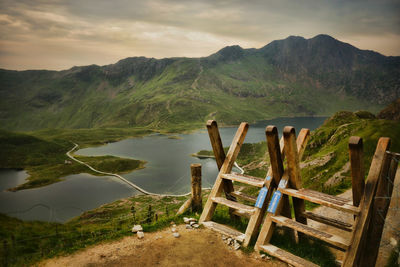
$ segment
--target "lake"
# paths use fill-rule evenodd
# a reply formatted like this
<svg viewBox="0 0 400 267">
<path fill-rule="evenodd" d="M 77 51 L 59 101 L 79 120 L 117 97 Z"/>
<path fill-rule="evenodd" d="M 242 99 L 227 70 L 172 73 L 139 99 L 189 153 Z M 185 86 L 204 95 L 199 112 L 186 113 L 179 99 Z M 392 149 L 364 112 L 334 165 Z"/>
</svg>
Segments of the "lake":
<svg viewBox="0 0 400 267">
<path fill-rule="evenodd" d="M 214 159 L 200 159 L 190 156 L 200 150 L 211 150 L 207 132 L 205 129 L 186 134 L 175 134 L 181 139 L 171 139 L 168 135 L 155 134 L 139 138 L 128 139 L 98 147 L 80 149 L 75 154 L 90 156 L 110 155 L 138 159 L 147 161 L 146 168 L 122 175 L 127 179 L 150 192 L 164 194 L 182 194 L 190 191 L 190 163 L 202 163 L 202 187 L 212 187 L 218 172 Z M 64 181 L 40 188 L 12 192 L 4 191 L 21 183 L 26 179 L 27 175 L 24 171 L 10 170 L 0 170 L 0 212 L 26 220 L 38 220 L 63 222 L 86 211 L 116 200 L 138 194 L 139 192 L 115 177 L 94 176 L 87 174 L 80 174 L 64 177 Z M 308 128 L 312 130 L 321 125 L 326 118 L 320 117 L 302 117 L 298 118 L 280 118 L 256 123 L 250 126 L 245 142 L 254 143 L 265 140 L 265 126 L 270 125 L 276 125 L 281 133 L 284 126 L 293 125 L 299 133 L 301 128 Z M 229 146 L 237 128 L 233 127 L 225 127 L 219 129 L 224 146 Z"/>
</svg>

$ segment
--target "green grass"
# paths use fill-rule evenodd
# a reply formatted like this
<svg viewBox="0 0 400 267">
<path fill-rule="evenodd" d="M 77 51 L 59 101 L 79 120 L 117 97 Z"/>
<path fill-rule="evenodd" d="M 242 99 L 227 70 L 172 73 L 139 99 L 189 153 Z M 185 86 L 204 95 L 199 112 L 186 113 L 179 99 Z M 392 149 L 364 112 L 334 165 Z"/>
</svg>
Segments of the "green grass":
<svg viewBox="0 0 400 267">
<path fill-rule="evenodd" d="M 370 165 L 379 137 L 391 137 L 391 151 L 400 152 L 400 143 L 398 139 L 400 135 L 400 124 L 396 121 L 377 119 L 371 113 L 363 111 L 355 113 L 343 111 L 337 113 L 329 119 L 320 127 L 312 133 L 303 157 L 302 162 L 310 162 L 323 157 L 329 154 L 333 155 L 329 161 L 322 165 L 315 164 L 302 168 L 301 172 L 302 182 L 304 187 L 335 195 L 343 192 L 351 187 L 351 182 L 350 171 L 344 171 L 342 174 L 342 179 L 338 182 L 329 186 L 326 183 L 334 174 L 342 170 L 345 164 L 349 162 L 348 141 L 350 136 L 359 136 L 363 138 L 364 150 L 364 163 L 366 178 L 368 173 Z M 243 144 L 241 150 L 237 159 L 237 163 L 244 168 L 246 174 L 258 177 L 265 177 L 269 164 L 266 141 L 254 144 Z M 240 184 L 243 188 L 243 192 L 251 195 L 258 194 L 258 189 L 248 186 Z M 197 153 L 205 155 L 212 155 L 212 151 L 201 151 Z M 307 203 L 307 207 L 312 208 L 316 206 Z"/>
<path fill-rule="evenodd" d="M 67 255 L 83 248 L 102 242 L 119 239 L 123 237 L 132 235 L 131 230 L 134 224 L 141 224 L 146 232 L 153 232 L 164 228 L 169 225 L 171 221 L 177 223 L 183 223 L 183 216 L 175 216 L 177 210 L 187 198 L 185 197 L 164 197 L 137 196 L 117 201 L 86 212 L 79 216 L 63 224 L 33 221 L 23 221 L 0 214 L 0 239 L 2 242 L 0 250 L 2 265 L 6 259 L 9 266 L 13 266 L 32 265 L 44 259 L 62 255 Z M 148 221 L 148 208 L 150 204 L 152 206 L 151 221 Z M 197 216 L 189 212 L 184 216 Z M 132 207 L 135 207 L 135 214 L 132 213 Z M 3 246 L 5 241 L 8 247 Z"/>
<path fill-rule="evenodd" d="M 114 240 L 131 234 L 130 230 L 133 224 L 141 223 L 147 232 L 154 231 L 164 228 L 172 221 L 182 224 L 182 216 L 175 217 L 176 211 L 187 198 L 136 196 L 131 198 L 117 201 L 86 212 L 64 224 L 40 222 L 26 222 L 0 214 L 0 239 L 7 242 L 7 247 L 1 247 L 0 252 L 3 261 L 6 255 L 9 265 L 26 265 L 33 264 L 43 259 L 60 255 L 65 255 L 94 244 L 109 240 Z M 304 158 L 309 161 L 333 152 L 334 156 L 324 166 L 310 166 L 302 171 L 303 184 L 307 187 L 335 194 L 339 193 L 350 187 L 349 180 L 349 173 L 345 173 L 345 179 L 338 184 L 329 188 L 322 186 L 330 176 L 342 168 L 348 160 L 348 136 L 358 135 L 364 138 L 364 162 L 367 171 L 379 136 L 388 136 L 392 138 L 392 151 L 400 151 L 397 139 L 400 134 L 400 125 L 396 122 L 371 118 L 364 113 L 358 114 L 342 112 L 331 118 L 321 127 L 312 133 Z M 38 186 L 55 181 L 64 175 L 74 172 L 82 172 L 81 165 L 71 164 L 64 164 L 65 153 L 72 146 L 67 140 L 77 142 L 82 146 L 100 144 L 136 134 L 143 134 L 148 131 L 136 128 L 137 132 L 129 130 L 120 132 L 115 129 L 96 130 L 71 130 L 43 131 L 30 135 L 0 131 L 1 159 L 2 167 L 13 168 L 23 168 L 45 179 L 35 181 L 29 186 Z M 302 240 L 300 246 L 294 244 L 289 234 L 277 230 L 272 239 L 271 243 L 323 266 L 334 266 L 333 256 L 322 243 L 311 240 Z M 114 172 L 123 172 L 142 167 L 144 162 L 107 156 L 101 157 L 87 157 L 79 156 L 80 159 L 105 171 Z M 265 142 L 254 144 L 244 144 L 237 160 L 240 166 L 255 166 L 262 161 L 268 162 L 267 150 Z M 231 220 L 227 208 L 218 206 L 212 220 L 232 226 L 244 232 L 248 219 Z M 248 174 L 264 177 L 268 166 L 249 169 Z M 152 205 L 151 218 L 159 217 L 157 221 L 147 222 L 149 205 Z M 244 191 L 257 196 L 258 191 L 245 186 Z M 246 252 L 253 251 L 254 239 L 248 248 L 243 250 Z M 207 192 L 203 193 L 203 204 L 207 198 Z M 307 203 L 306 208 L 311 209 L 316 206 Z M 201 154 L 210 155 L 210 152 L 201 151 Z M 186 212 L 186 216 L 199 216 Z M 136 212 L 133 217 L 132 206 Z"/>
<path fill-rule="evenodd" d="M 73 174 L 84 173 L 89 173 L 95 175 L 100 175 L 85 166 L 74 161 L 67 157 L 65 153 L 70 150 L 74 145 L 67 140 L 72 140 L 84 146 L 99 144 L 99 142 L 107 142 L 117 140 L 117 138 L 123 138 L 123 134 L 117 134 L 112 130 L 105 131 L 91 130 L 73 130 L 45 131 L 40 133 L 35 136 L 19 133 L 13 133 L 0 130 L 0 168 L 6 168 L 25 169 L 29 175 L 27 182 L 11 189 L 12 191 L 39 187 L 51 184 L 62 180 L 63 177 Z M 137 160 L 110 156 L 94 157 L 84 157 L 80 156 L 79 159 L 102 171 L 121 174 L 130 172 L 144 167 L 145 162 Z M 136 133 L 141 135 L 141 131 Z"/>
<path fill-rule="evenodd" d="M 177 58 L 165 59 L 129 58 L 108 66 L 84 66 L 62 71 L 18 71 L 0 70 L 0 124 L 2 128 L 17 131 L 39 130 L 49 128 L 67 128 L 71 129 L 98 128 L 130 128 L 141 127 L 148 130 L 174 132 L 201 127 L 207 119 L 217 119 L 220 125 L 230 125 L 245 121 L 252 122 L 280 116 L 329 115 L 340 109 L 354 110 L 365 109 L 374 112 L 381 108 L 384 102 L 394 100 L 383 96 L 383 91 L 388 95 L 397 95 L 397 81 L 391 77 L 398 77 L 398 71 L 391 64 L 393 59 L 383 58 L 376 64 L 361 60 L 359 56 L 351 57 L 354 62 L 355 69 L 349 69 L 335 60 L 327 60 L 336 49 L 326 50 L 322 53 L 313 53 L 311 60 L 298 60 L 307 51 L 297 47 L 285 52 L 286 44 L 279 49 L 273 45 L 256 50 L 244 50 L 241 57 L 226 58 L 221 51 L 208 57 L 200 58 Z M 364 58 L 371 58 L 367 52 Z M 356 55 L 361 51 L 353 51 Z M 316 60 L 319 67 L 315 68 Z M 225 52 L 230 53 L 229 48 Z"/>
</svg>

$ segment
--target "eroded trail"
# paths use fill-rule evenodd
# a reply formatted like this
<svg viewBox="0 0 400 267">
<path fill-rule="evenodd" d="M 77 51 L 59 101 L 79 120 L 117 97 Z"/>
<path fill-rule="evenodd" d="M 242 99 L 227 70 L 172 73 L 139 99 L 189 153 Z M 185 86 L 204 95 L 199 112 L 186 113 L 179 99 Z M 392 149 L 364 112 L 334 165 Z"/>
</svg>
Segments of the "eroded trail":
<svg viewBox="0 0 400 267">
<path fill-rule="evenodd" d="M 97 245 L 86 249 L 70 256 L 61 257 L 44 261 L 38 266 L 142 266 L 227 266 L 231 267 L 256 266 L 288 266 L 278 260 L 263 260 L 257 253 L 246 254 L 239 250 L 235 251 L 229 248 L 221 239 L 220 235 L 207 229 L 187 230 L 184 225 L 176 227 L 181 236 L 178 238 L 173 237 L 170 228 L 154 233 L 145 233 L 144 239 L 139 239 L 134 235 L 130 237 L 126 237 L 118 241 Z"/>
</svg>

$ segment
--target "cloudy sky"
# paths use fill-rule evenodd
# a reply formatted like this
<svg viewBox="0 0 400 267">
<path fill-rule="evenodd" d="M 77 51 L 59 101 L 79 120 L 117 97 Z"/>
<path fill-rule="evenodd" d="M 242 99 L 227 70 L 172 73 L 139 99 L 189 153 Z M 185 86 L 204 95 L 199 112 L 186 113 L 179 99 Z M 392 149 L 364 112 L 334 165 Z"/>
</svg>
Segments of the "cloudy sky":
<svg viewBox="0 0 400 267">
<path fill-rule="evenodd" d="M 246 0 L 64 0 L 0 0 L 0 68 L 15 69 L 65 69 L 78 65 L 96 64 L 100 65 L 109 64 L 130 56 L 142 56 L 159 58 L 179 56 L 194 57 L 206 56 L 217 51 L 227 45 L 237 44 L 245 48 L 259 48 L 274 40 L 294 35 L 310 38 L 321 33 L 328 34 L 342 41 L 350 43 L 362 49 L 375 50 L 385 55 L 400 56 L 400 0 L 394 0 Z"/>
</svg>

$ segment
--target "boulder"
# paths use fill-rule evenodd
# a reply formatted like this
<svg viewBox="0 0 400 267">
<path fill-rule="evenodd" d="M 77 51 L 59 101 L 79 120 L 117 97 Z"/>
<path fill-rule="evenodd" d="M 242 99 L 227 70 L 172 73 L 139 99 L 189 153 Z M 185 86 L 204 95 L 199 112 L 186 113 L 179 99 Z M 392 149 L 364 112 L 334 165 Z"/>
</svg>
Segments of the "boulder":
<svg viewBox="0 0 400 267">
<path fill-rule="evenodd" d="M 132 229 L 132 233 L 135 233 L 139 231 L 143 231 L 143 229 L 141 225 L 134 225 L 134 227 Z"/>
<path fill-rule="evenodd" d="M 144 237 L 144 233 L 142 231 L 138 231 L 137 233 L 137 237 L 140 239 L 143 239 Z"/>
</svg>

